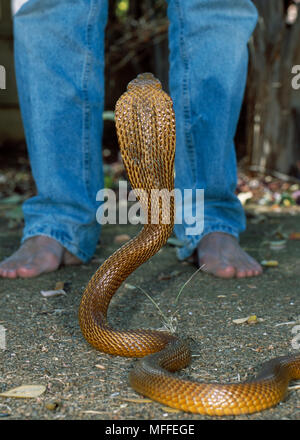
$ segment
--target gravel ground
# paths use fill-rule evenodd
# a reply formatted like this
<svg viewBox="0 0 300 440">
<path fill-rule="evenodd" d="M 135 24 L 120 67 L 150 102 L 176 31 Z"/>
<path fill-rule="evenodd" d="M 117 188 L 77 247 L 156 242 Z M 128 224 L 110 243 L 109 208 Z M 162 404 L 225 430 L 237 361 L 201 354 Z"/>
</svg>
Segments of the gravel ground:
<svg viewBox="0 0 300 440">
<path fill-rule="evenodd" d="M 148 262 L 131 275 L 115 296 L 110 307 L 109 318 L 112 325 L 121 328 L 147 327 L 160 328 L 163 320 L 152 302 L 137 287 L 144 289 L 159 305 L 162 312 L 169 318 L 175 314 L 177 321 L 177 332 L 189 340 L 193 354 L 191 366 L 177 374 L 202 381 L 242 381 L 253 376 L 264 361 L 277 356 L 294 352 L 296 325 L 300 323 L 299 294 L 300 241 L 289 240 L 281 251 L 271 251 L 268 242 L 279 228 L 287 234 L 299 231 L 299 216 L 272 216 L 265 217 L 261 224 L 249 219 L 249 227 L 241 239 L 242 247 L 259 260 L 278 260 L 279 266 L 267 268 L 260 278 L 223 280 L 198 272 L 183 290 L 178 305 L 174 307 L 174 301 L 180 289 L 196 270 L 192 264 L 177 262 L 174 246 L 167 245 Z M 137 230 L 134 226 L 107 226 L 103 229 L 102 242 L 98 247 L 94 261 L 85 266 L 62 268 L 57 272 L 26 280 L 0 280 L 0 324 L 6 329 L 6 350 L 0 349 L 0 393 L 23 384 L 37 384 L 46 386 L 46 391 L 39 397 L 30 399 L 0 398 L 0 416 L 2 420 L 47 419 L 69 420 L 73 419 L 134 420 L 201 420 L 212 418 L 173 410 L 139 396 L 128 385 L 128 374 L 134 360 L 106 355 L 98 352 L 86 343 L 80 331 L 77 316 L 80 299 L 85 285 L 101 262 L 119 246 L 113 242 L 116 235 L 125 233 L 134 236 Z M 299 389 L 291 389 L 285 401 L 272 409 L 247 416 L 223 417 L 227 419 L 300 419 Z M 0 259 L 10 255 L 18 246 L 20 231 L 7 228 L 6 222 L 0 218 Z M 64 283 L 66 295 L 44 298 L 39 291 L 54 289 L 58 281 Z M 260 318 L 256 324 L 236 324 L 232 321 L 249 316 L 254 315 Z"/>
</svg>

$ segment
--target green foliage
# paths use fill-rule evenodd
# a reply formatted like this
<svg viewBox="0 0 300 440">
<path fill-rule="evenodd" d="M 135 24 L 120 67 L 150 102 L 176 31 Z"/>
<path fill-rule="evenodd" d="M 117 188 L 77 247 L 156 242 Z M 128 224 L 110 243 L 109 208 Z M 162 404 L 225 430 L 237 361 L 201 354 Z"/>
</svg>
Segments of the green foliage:
<svg viewBox="0 0 300 440">
<path fill-rule="evenodd" d="M 126 18 L 127 14 L 129 10 L 129 0 L 118 0 L 116 3 L 116 10 L 115 12 L 117 17 L 122 20 L 122 19 Z"/>
</svg>

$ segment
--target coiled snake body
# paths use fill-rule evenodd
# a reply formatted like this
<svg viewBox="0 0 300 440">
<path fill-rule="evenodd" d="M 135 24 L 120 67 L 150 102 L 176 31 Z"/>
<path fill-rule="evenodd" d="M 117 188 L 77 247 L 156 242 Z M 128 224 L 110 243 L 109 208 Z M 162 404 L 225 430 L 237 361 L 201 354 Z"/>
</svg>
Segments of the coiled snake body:
<svg viewBox="0 0 300 440">
<path fill-rule="evenodd" d="M 174 200 L 171 196 L 169 208 L 169 218 L 166 222 L 162 210 L 163 201 L 152 202 L 151 193 L 153 189 L 172 191 L 174 186 L 173 177 L 174 173 L 173 168 L 175 148 L 175 120 L 171 98 L 163 92 L 159 81 L 150 73 L 140 75 L 128 85 L 127 92 L 122 95 L 116 106 L 116 126 L 121 151 L 126 170 L 133 189 L 142 190 L 137 193 L 147 220 L 141 232 L 112 255 L 96 272 L 86 287 L 80 304 L 79 315 L 80 326 L 86 340 L 102 352 L 129 357 L 141 357 L 130 374 L 130 384 L 138 392 L 166 405 L 186 411 L 211 415 L 223 415 L 251 413 L 268 408 L 278 403 L 284 396 L 290 380 L 300 378 L 300 354 L 294 356 L 277 358 L 267 363 L 261 373 L 254 379 L 248 382 L 231 384 L 201 383 L 180 379 L 171 373 L 188 365 L 190 361 L 190 351 L 186 344 L 175 336 L 165 332 L 150 330 L 120 330 L 112 329 L 107 322 L 107 312 L 111 298 L 125 279 L 137 268 L 157 252 L 165 243 L 172 231 L 174 219 Z M 153 218 L 157 218 L 158 222 L 153 222 Z"/>
</svg>

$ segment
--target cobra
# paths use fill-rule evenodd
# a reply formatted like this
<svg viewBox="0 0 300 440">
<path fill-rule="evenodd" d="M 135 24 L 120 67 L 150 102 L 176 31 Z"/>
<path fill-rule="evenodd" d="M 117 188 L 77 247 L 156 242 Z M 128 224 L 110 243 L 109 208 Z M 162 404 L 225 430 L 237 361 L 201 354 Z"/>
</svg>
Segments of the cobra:
<svg viewBox="0 0 300 440">
<path fill-rule="evenodd" d="M 154 207 L 150 194 L 153 189 L 173 191 L 174 185 L 175 119 L 171 98 L 162 90 L 160 82 L 150 73 L 140 75 L 128 84 L 127 90 L 118 100 L 115 113 L 117 133 L 122 156 L 132 188 L 137 190 L 142 189 L 139 200 L 148 220 L 139 234 L 124 245 L 103 263 L 90 280 L 83 294 L 79 310 L 79 321 L 82 332 L 87 341 L 100 351 L 114 355 L 143 358 L 136 362 L 130 374 L 130 384 L 139 393 L 171 407 L 194 413 L 213 415 L 231 415 L 257 412 L 273 406 L 283 399 L 290 380 L 300 379 L 300 354 L 274 359 L 267 363 L 255 379 L 242 383 L 200 383 L 176 377 L 173 373 L 189 364 L 192 357 L 187 344 L 175 335 L 160 331 L 142 329 L 132 330 L 112 329 L 107 321 L 107 312 L 111 299 L 124 280 L 136 269 L 158 251 L 166 242 L 172 231 L 174 222 L 174 199 L 170 204 L 170 222 L 165 222 L 161 211 L 163 203 L 157 203 Z M 159 210 L 159 223 L 151 224 L 151 211 Z"/>
</svg>

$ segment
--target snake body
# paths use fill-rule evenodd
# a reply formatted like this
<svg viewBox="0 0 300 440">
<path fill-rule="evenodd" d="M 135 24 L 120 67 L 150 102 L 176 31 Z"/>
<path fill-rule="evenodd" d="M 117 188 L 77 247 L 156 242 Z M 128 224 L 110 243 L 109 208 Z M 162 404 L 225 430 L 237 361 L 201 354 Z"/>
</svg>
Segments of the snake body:
<svg viewBox="0 0 300 440">
<path fill-rule="evenodd" d="M 111 328 L 107 321 L 107 311 L 112 297 L 122 283 L 131 273 L 152 256 L 164 245 L 172 231 L 174 222 L 174 197 L 169 198 L 169 218 L 165 220 L 162 208 L 167 193 L 161 192 L 162 198 L 153 202 L 151 195 L 152 190 L 166 190 L 170 192 L 174 189 L 175 119 L 171 98 L 162 90 L 160 82 L 151 74 L 147 73 L 139 76 L 128 84 L 127 91 L 121 96 L 116 105 L 116 126 L 121 153 L 132 188 L 137 190 L 139 200 L 145 214 L 146 221 L 142 231 L 108 258 L 92 277 L 84 292 L 79 309 L 79 321 L 82 332 L 87 341 L 100 351 L 114 355 L 142 358 L 135 365 L 130 374 L 130 384 L 138 392 L 163 404 L 189 412 L 212 415 L 230 415 L 256 412 L 273 406 L 282 400 L 286 392 L 289 381 L 300 378 L 300 354 L 277 358 L 267 363 L 260 374 L 253 380 L 242 383 L 200 383 L 179 378 L 172 373 L 188 365 L 191 358 L 190 351 L 187 345 L 175 335 L 160 331 L 140 329 L 136 330 L 119 330 Z M 153 223 L 153 217 L 159 220 Z"/>
</svg>

